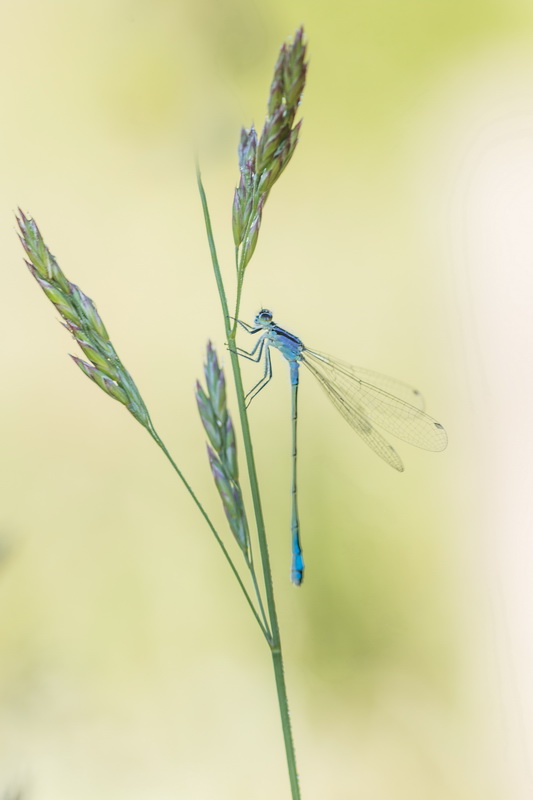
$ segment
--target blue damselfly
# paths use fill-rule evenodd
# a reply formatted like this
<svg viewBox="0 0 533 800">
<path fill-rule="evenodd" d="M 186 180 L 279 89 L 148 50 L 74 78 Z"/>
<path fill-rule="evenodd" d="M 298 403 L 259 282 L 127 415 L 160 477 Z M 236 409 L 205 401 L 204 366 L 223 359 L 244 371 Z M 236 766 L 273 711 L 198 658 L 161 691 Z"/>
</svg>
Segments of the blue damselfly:
<svg viewBox="0 0 533 800">
<path fill-rule="evenodd" d="M 398 453 L 375 428 L 374 424 L 408 443 L 430 451 L 441 451 L 447 446 L 447 435 L 442 425 L 423 411 L 423 400 L 419 392 L 408 385 L 366 369 L 358 368 L 319 352 L 307 348 L 299 338 L 277 325 L 270 310 L 262 308 L 255 318 L 253 326 L 238 320 L 239 325 L 250 334 L 262 334 L 251 352 L 237 347 L 238 355 L 259 362 L 264 356 L 264 373 L 262 378 L 246 395 L 247 405 L 267 385 L 272 376 L 270 347 L 275 347 L 289 363 L 291 386 L 292 408 L 292 511 L 291 519 L 292 545 L 291 581 L 298 586 L 303 581 L 304 565 L 300 540 L 297 498 L 297 400 L 300 364 L 304 364 L 316 378 L 340 413 L 371 449 L 396 470 L 403 471 L 404 467 Z"/>
</svg>

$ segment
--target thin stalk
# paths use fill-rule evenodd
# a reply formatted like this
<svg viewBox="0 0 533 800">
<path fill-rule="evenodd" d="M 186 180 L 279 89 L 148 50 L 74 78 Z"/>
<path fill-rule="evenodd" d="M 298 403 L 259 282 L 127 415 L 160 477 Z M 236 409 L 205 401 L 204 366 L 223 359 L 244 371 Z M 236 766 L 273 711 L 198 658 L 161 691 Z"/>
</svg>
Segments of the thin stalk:
<svg viewBox="0 0 533 800">
<path fill-rule="evenodd" d="M 229 335 L 233 341 L 235 340 L 237 329 L 241 298 L 243 282 L 244 278 L 244 271 L 238 268 L 237 273 L 237 286 L 235 307 L 234 316 L 234 320 L 233 325 L 229 332 Z"/>
<path fill-rule="evenodd" d="M 147 429 L 153 439 L 163 452 L 179 477 L 202 515 L 220 547 L 230 567 L 236 578 L 258 624 L 266 640 L 270 643 L 272 638 L 265 619 L 264 623 L 259 616 L 257 611 L 227 550 L 219 535 L 202 505 L 190 485 L 172 457 L 150 421 Z M 264 610 L 261 608 L 264 618 Z"/>
<path fill-rule="evenodd" d="M 234 341 L 236 335 L 244 277 L 246 267 L 243 263 L 245 253 L 243 244 L 241 244 L 241 251 L 239 255 L 239 246 L 235 250 L 237 281 L 236 299 L 235 303 L 234 322 L 231 331 L 231 337 Z M 253 193 L 255 198 L 253 207 L 249 215 L 247 224 L 243 236 L 243 243 L 245 242 L 250 232 L 252 220 L 257 209 L 257 202 L 256 192 L 258 181 L 257 176 L 254 180 L 254 186 Z"/>
<path fill-rule="evenodd" d="M 291 729 L 287 694 L 284 674 L 280 634 L 275 602 L 269 554 L 251 438 L 245 403 L 243 386 L 238 355 L 231 348 L 230 353 L 238 404 L 249 478 L 256 522 L 268 611 L 272 635 L 270 646 L 274 672 L 291 790 L 292 800 L 300 800 L 301 796 L 299 787 L 294 746 Z M 231 326 L 227 301 L 214 241 L 206 197 L 201 178 L 199 167 L 197 164 L 197 179 L 213 267 L 224 319 L 225 331 L 229 341 L 235 339 Z"/>
<path fill-rule="evenodd" d="M 265 628 L 268 632 L 267 640 L 270 646 L 272 645 L 272 636 L 269 629 L 269 624 L 266 615 L 261 592 L 257 580 L 257 573 L 256 573 L 252 555 L 251 548 L 250 549 L 249 554 L 246 558 L 246 562 L 249 569 L 257 600 Z"/>
</svg>

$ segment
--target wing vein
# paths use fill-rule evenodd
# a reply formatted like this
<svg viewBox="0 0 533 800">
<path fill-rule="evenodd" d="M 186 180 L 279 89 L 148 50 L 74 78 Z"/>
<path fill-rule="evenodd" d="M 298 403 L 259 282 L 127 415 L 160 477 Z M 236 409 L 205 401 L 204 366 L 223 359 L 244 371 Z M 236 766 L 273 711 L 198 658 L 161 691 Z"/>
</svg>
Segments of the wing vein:
<svg viewBox="0 0 533 800">
<path fill-rule="evenodd" d="M 306 349 L 302 353 L 302 361 L 319 381 L 332 401 L 350 424 L 358 433 L 362 420 L 366 420 L 366 425 L 371 427 L 372 423 L 399 438 L 411 444 L 430 451 L 442 451 L 447 445 L 447 435 L 442 425 L 423 411 L 420 406 L 421 397 L 417 391 L 405 384 L 370 371 L 357 368 L 326 355 Z M 418 406 L 402 398 L 411 396 Z M 396 396 L 395 391 L 403 396 Z"/>
</svg>

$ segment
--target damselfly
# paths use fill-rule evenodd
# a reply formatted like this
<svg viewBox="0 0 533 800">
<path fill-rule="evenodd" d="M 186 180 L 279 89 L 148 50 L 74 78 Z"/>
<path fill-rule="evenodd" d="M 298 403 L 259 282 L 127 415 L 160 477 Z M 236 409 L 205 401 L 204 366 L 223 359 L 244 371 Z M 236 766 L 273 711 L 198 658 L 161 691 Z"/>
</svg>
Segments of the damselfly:
<svg viewBox="0 0 533 800">
<path fill-rule="evenodd" d="M 394 449 L 375 428 L 374 424 L 408 443 L 430 451 L 441 451 L 447 446 L 447 435 L 442 425 L 423 411 L 423 401 L 419 392 L 406 384 L 365 369 L 357 368 L 319 352 L 307 348 L 300 339 L 277 325 L 270 310 L 262 308 L 255 318 L 253 327 L 239 320 L 239 324 L 250 334 L 263 333 L 251 351 L 237 348 L 239 355 L 258 363 L 264 355 L 264 373 L 262 378 L 246 395 L 247 405 L 266 386 L 272 377 L 270 347 L 276 347 L 289 363 L 291 386 L 292 408 L 292 511 L 291 519 L 292 547 L 291 581 L 297 586 L 303 581 L 304 565 L 300 540 L 297 500 L 297 397 L 299 382 L 299 366 L 303 363 L 317 379 L 333 403 L 348 423 L 380 457 L 398 471 L 404 471 L 402 461 Z"/>
</svg>

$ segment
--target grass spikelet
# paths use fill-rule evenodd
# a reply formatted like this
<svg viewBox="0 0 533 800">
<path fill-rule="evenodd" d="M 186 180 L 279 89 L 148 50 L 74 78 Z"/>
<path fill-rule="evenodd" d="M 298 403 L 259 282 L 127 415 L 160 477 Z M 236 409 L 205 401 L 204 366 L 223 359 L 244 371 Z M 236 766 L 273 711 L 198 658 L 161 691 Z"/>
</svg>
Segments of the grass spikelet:
<svg viewBox="0 0 533 800">
<path fill-rule="evenodd" d="M 64 320 L 63 325 L 71 334 L 90 363 L 86 362 L 75 356 L 71 356 L 82 372 L 111 397 L 124 404 L 133 415 L 147 429 L 150 423 L 148 412 L 135 384 L 119 358 L 110 340 L 105 326 L 92 300 L 77 286 L 69 281 L 48 249 L 36 223 L 19 209 L 18 221 L 21 242 L 28 257 L 26 263 L 30 272 Z"/>
<path fill-rule="evenodd" d="M 232 219 L 234 242 L 237 249 L 238 280 L 241 285 L 244 271 L 252 256 L 257 242 L 263 207 L 270 191 L 291 159 L 298 141 L 301 121 L 293 125 L 305 84 L 307 69 L 304 35 L 302 26 L 296 32 L 293 42 L 282 46 L 276 63 L 267 106 L 267 115 L 260 138 L 252 125 L 250 129 L 242 128 L 238 151 L 239 168 L 241 177 L 234 196 Z"/>
<path fill-rule="evenodd" d="M 207 348 L 206 362 L 204 370 L 207 392 L 197 381 L 196 398 L 201 419 L 211 444 L 207 446 L 208 457 L 212 474 L 231 530 L 246 557 L 249 552 L 249 533 L 238 474 L 235 434 L 231 418 L 227 410 L 225 380 L 223 371 L 218 362 L 216 352 L 209 341 Z"/>
</svg>

